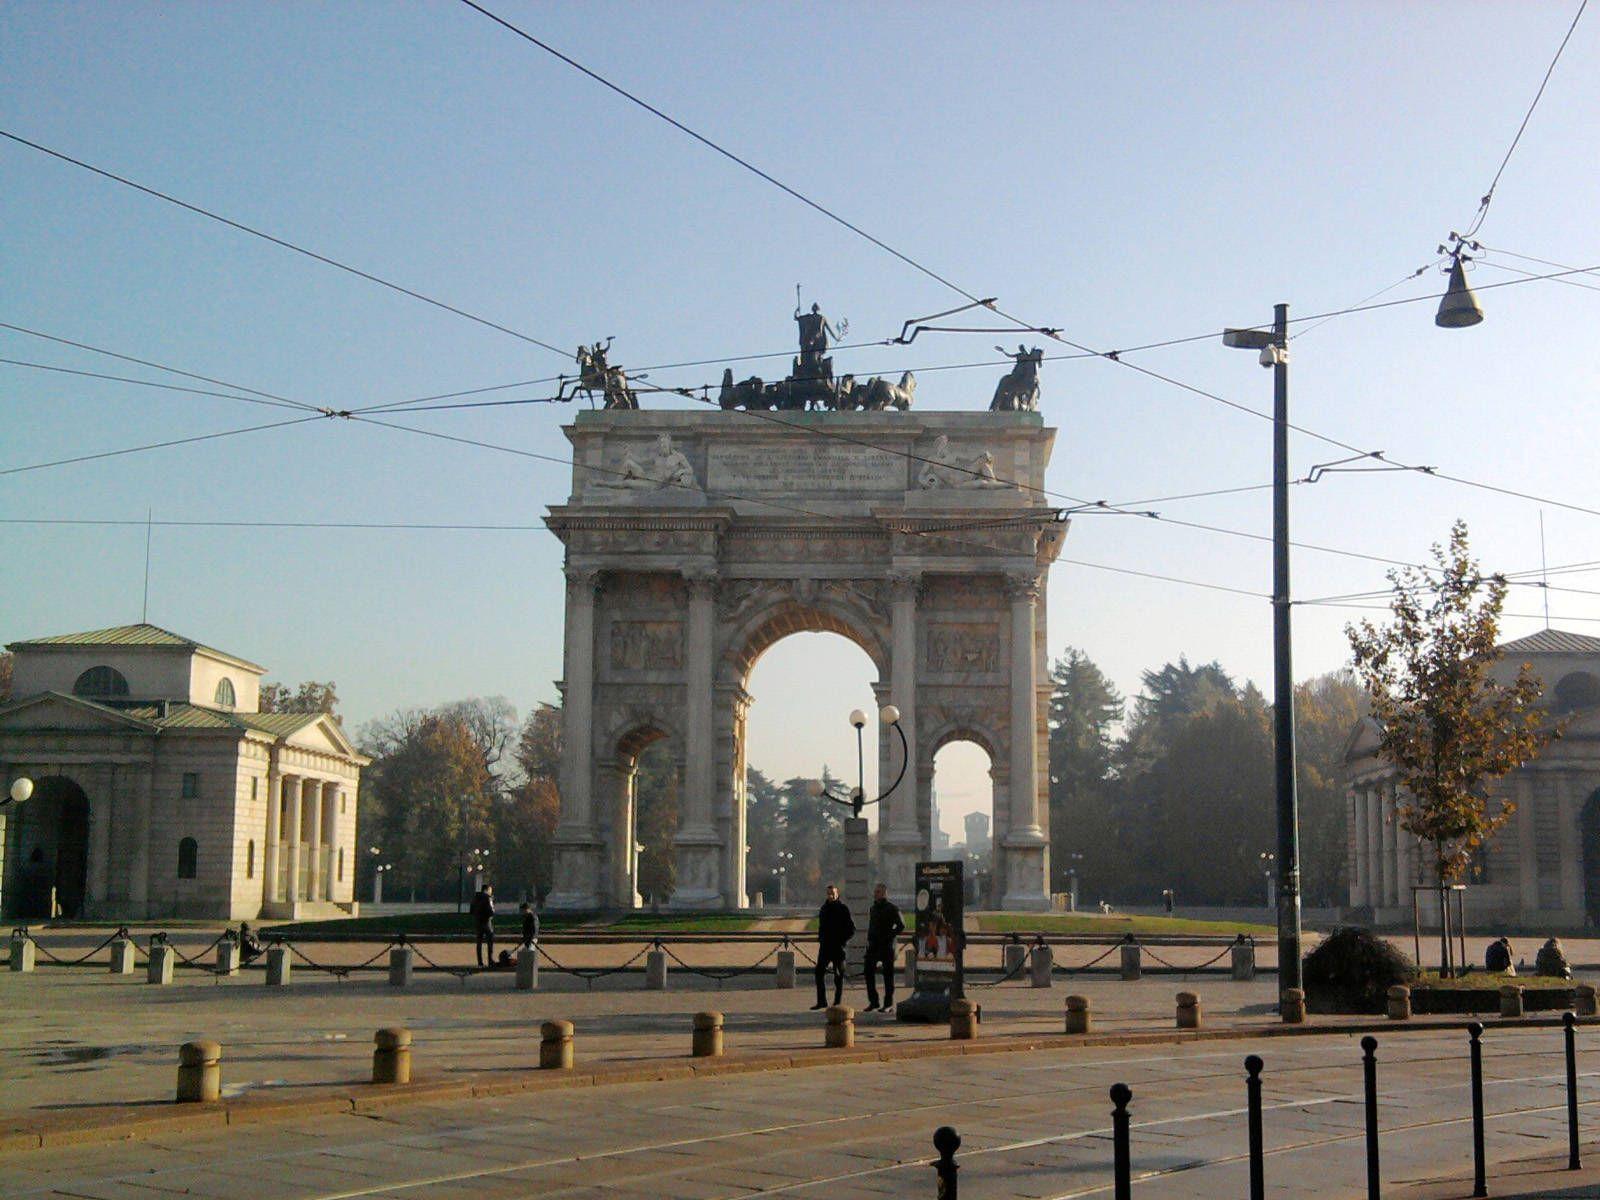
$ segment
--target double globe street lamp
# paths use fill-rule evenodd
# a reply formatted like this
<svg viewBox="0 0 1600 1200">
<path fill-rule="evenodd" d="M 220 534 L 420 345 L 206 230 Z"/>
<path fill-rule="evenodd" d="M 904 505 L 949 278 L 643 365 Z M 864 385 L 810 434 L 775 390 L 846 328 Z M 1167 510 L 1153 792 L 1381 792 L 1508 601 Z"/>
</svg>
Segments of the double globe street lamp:
<svg viewBox="0 0 1600 1200">
<path fill-rule="evenodd" d="M 15 803 L 19 804 L 28 800 L 34 793 L 34 784 L 32 780 L 26 777 L 18 777 L 11 784 L 7 794 L 0 796 L 0 811 Z"/>
<path fill-rule="evenodd" d="M 864 729 L 868 722 L 867 714 L 859 708 L 851 712 L 849 719 L 857 734 L 858 756 L 858 784 L 848 796 L 836 794 L 820 779 L 809 780 L 806 787 L 810 795 L 851 807 L 853 819 L 845 823 L 845 894 L 848 901 L 863 904 L 867 901 L 868 843 L 866 824 L 861 812 L 867 804 L 880 804 L 903 780 L 909 764 L 909 747 L 905 732 L 900 723 L 900 712 L 895 705 L 886 705 L 878 711 L 881 722 L 898 734 L 902 751 L 900 769 L 893 782 L 870 801 L 865 799 L 864 774 Z"/>
</svg>

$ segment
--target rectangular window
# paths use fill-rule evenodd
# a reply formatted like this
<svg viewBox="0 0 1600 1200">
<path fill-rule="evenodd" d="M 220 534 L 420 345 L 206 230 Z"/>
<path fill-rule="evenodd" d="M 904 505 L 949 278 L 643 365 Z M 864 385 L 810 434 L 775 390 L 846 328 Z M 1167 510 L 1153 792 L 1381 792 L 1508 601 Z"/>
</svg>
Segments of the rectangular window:
<svg viewBox="0 0 1600 1200">
<path fill-rule="evenodd" d="M 182 775 L 181 796 L 187 799 L 197 798 L 199 794 L 198 773 L 188 772 Z"/>
<path fill-rule="evenodd" d="M 250 784 L 250 798 L 253 802 L 258 796 L 258 787 L 259 781 L 258 777 L 251 777 Z"/>
</svg>

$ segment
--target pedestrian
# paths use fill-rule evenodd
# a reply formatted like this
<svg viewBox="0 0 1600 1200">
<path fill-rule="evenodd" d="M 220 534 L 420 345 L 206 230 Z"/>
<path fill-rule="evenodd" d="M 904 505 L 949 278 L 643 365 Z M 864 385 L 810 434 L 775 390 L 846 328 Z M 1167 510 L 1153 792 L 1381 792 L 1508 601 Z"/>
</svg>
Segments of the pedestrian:
<svg viewBox="0 0 1600 1200">
<path fill-rule="evenodd" d="M 476 952 L 477 964 L 480 968 L 486 966 L 485 947 L 488 953 L 487 963 L 492 966 L 494 962 L 494 944 L 495 940 L 493 923 L 495 914 L 492 885 L 484 885 L 472 900 L 471 909 L 476 935 Z"/>
<path fill-rule="evenodd" d="M 827 1008 L 824 981 L 826 971 L 831 964 L 834 971 L 834 1006 L 841 1004 L 844 980 L 846 945 L 855 932 L 855 926 L 849 908 L 840 900 L 837 887 L 830 883 L 826 889 L 824 902 L 818 912 L 818 955 L 814 971 L 817 1003 L 812 1006 L 813 1011 Z"/>
<path fill-rule="evenodd" d="M 255 933 L 247 922 L 242 922 L 238 934 L 238 942 L 240 950 L 240 965 L 247 965 L 264 953 L 264 948 Z"/>
<path fill-rule="evenodd" d="M 900 910 L 888 897 L 886 885 L 880 882 L 874 888 L 874 899 L 869 911 L 865 972 L 868 1003 L 866 1010 L 888 1012 L 894 1007 L 895 955 L 898 936 L 906 929 Z M 883 999 L 881 1006 L 875 982 L 875 972 L 881 967 L 883 977 Z"/>
<path fill-rule="evenodd" d="M 521 947 L 526 948 L 531 948 L 539 936 L 539 920 L 531 904 L 527 901 L 523 901 L 520 906 L 522 922 L 521 935 Z"/>
</svg>

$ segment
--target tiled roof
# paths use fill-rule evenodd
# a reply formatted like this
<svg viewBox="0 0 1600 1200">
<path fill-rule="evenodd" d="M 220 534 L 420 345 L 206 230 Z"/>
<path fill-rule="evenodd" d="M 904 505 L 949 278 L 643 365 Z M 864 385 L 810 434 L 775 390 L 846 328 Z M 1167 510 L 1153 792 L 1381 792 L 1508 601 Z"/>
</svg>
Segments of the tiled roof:
<svg viewBox="0 0 1600 1200">
<path fill-rule="evenodd" d="M 1600 637 L 1553 629 L 1547 629 L 1500 645 L 1500 650 L 1513 654 L 1538 653 L 1600 654 Z"/>
<path fill-rule="evenodd" d="M 229 714 L 233 719 L 246 727 L 278 736 L 287 736 L 310 724 L 314 723 L 326 714 L 319 712 L 284 712 L 282 713 L 235 713 Z"/>
<path fill-rule="evenodd" d="M 169 647 L 204 651 L 242 664 L 260 671 L 266 670 L 255 664 L 149 623 L 138 623 L 82 632 L 49 636 L 10 643 L 9 649 L 45 646 Z"/>
<path fill-rule="evenodd" d="M 112 710 L 150 722 L 160 727 L 176 729 L 252 730 L 280 737 L 285 737 L 320 719 L 323 713 L 242 713 L 173 701 L 107 705 Z"/>
</svg>

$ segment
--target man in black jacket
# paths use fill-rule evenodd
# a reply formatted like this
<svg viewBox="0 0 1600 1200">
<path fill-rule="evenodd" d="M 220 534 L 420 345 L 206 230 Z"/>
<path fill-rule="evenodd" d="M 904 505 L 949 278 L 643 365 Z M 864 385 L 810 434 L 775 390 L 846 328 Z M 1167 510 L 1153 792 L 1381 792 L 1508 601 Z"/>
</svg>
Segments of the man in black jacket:
<svg viewBox="0 0 1600 1200">
<path fill-rule="evenodd" d="M 826 887 L 826 898 L 818 913 L 818 949 L 817 962 L 814 970 L 817 1002 L 812 1008 L 818 1010 L 827 1007 L 824 981 L 827 968 L 831 965 L 834 970 L 834 1006 L 841 1004 L 844 979 L 846 946 L 856 929 L 849 908 L 840 900 L 837 887 L 831 884 Z"/>
<path fill-rule="evenodd" d="M 866 986 L 869 1002 L 865 1011 L 889 1011 L 893 1008 L 896 939 L 906 928 L 898 906 L 887 898 L 886 884 L 880 883 L 875 886 L 873 903 L 870 907 L 865 965 Z M 875 982 L 875 971 L 881 967 L 884 982 L 883 999 L 881 1006 Z"/>
<path fill-rule="evenodd" d="M 495 909 L 492 886 L 486 884 L 474 897 L 471 903 L 471 914 L 475 925 L 477 966 L 481 967 L 485 966 L 484 949 L 487 944 L 488 956 L 488 965 L 494 965 L 494 925 Z"/>
</svg>

